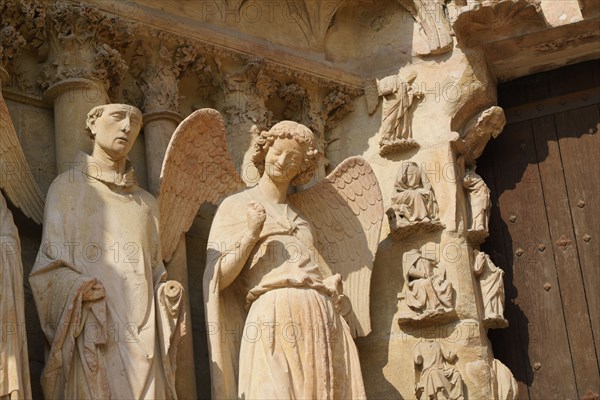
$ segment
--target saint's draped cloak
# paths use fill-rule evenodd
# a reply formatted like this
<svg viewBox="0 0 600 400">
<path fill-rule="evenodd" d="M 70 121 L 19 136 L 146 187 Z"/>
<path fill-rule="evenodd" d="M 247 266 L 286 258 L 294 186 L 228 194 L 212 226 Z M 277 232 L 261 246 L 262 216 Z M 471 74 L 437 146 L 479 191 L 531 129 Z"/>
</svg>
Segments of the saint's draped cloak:
<svg viewBox="0 0 600 400">
<path fill-rule="evenodd" d="M 180 320 L 165 297 L 165 270 L 161 259 L 158 229 L 158 211 L 156 198 L 136 185 L 131 165 L 121 180 L 113 171 L 84 153 L 80 153 L 72 168 L 58 176 L 52 184 L 47 195 L 42 243 L 30 280 L 42 328 L 50 348 L 41 380 L 45 399 L 155 399 L 174 398 L 174 371 L 169 353 L 171 338 L 178 335 Z M 93 301 L 84 301 L 82 296 L 98 283 L 103 287 L 98 291 L 105 296 Z"/>
<path fill-rule="evenodd" d="M 0 352 L 0 399 L 31 399 L 28 356 L 26 337 L 24 307 L 23 272 L 20 242 L 17 229 L 13 221 L 12 215 L 6 204 L 4 197 L 0 193 L 0 331 L 0 341 L 2 348 Z"/>
<path fill-rule="evenodd" d="M 503 301 L 505 295 L 504 291 L 503 276 L 505 271 L 495 266 L 489 256 L 483 252 L 479 252 L 475 258 L 474 267 L 474 271 L 478 277 L 481 286 L 481 290 L 484 304 L 485 318 L 492 318 L 503 317 L 504 306 Z"/>
<path fill-rule="evenodd" d="M 406 115 L 407 109 L 411 106 L 412 100 L 408 90 L 408 84 L 399 79 L 397 76 L 390 76 L 378 80 L 378 89 L 379 95 L 383 96 L 382 115 L 382 140 L 386 140 L 390 141 L 402 139 L 411 139 L 410 122 Z"/>
<path fill-rule="evenodd" d="M 253 398 L 365 398 L 357 350 L 346 322 L 335 309 L 336 289 L 329 282 L 332 277 L 328 267 L 317 261 L 310 225 L 287 205 L 284 214 L 271 206 L 256 187 L 229 197 L 221 204 L 213 221 L 209 238 L 204 284 L 208 339 L 211 359 L 212 395 L 214 399 Z M 247 206 L 249 201 L 257 201 L 265 207 L 266 220 L 258 242 L 251 250 L 238 247 L 247 228 L 246 215 Z M 247 261 L 242 271 L 231 285 L 219 292 L 219 269 L 224 257 L 247 257 Z"/>
</svg>

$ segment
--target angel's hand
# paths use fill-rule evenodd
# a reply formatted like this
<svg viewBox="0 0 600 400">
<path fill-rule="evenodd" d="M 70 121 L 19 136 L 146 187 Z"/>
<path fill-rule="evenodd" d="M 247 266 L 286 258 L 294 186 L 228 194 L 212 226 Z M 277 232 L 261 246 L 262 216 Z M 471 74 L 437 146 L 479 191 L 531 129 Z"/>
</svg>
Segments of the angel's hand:
<svg viewBox="0 0 600 400">
<path fill-rule="evenodd" d="M 259 237 L 266 219 L 266 213 L 264 207 L 259 203 L 255 201 L 250 201 L 248 204 L 247 213 L 247 217 L 248 227 L 250 234 L 254 239 Z"/>
</svg>

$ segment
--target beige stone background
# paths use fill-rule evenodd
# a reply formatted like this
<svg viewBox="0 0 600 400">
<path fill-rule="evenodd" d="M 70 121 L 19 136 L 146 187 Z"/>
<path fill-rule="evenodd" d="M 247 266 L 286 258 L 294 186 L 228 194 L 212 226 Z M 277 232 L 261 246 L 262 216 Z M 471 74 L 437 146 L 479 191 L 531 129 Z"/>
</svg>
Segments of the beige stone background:
<svg viewBox="0 0 600 400">
<path fill-rule="evenodd" d="M 367 393 L 370 398 L 414 399 L 413 346 L 422 339 L 438 339 L 458 354 L 457 367 L 466 385 L 465 399 L 493 399 L 492 379 L 485 367 L 474 370 L 466 365 L 490 366 L 494 356 L 482 320 L 483 310 L 471 270 L 475 245 L 465 238 L 466 198 L 457 177 L 456 160 L 461 154 L 476 159 L 476 145 L 482 147 L 490 136 L 485 131 L 476 136 L 464 128 L 480 112 L 496 104 L 496 83 L 537 72 L 600 57 L 597 4 L 592 0 L 346 0 L 256 1 L 252 0 L 124 1 L 101 0 L 89 3 L 128 29 L 129 44 L 116 47 L 108 36 L 86 37 L 76 44 L 83 47 L 107 43 L 117 49 L 126 68 L 114 78 L 110 72 L 117 64 L 109 64 L 108 79 L 87 72 L 76 75 L 103 84 L 111 102 L 126 102 L 140 107 L 146 115 L 168 111 L 184 117 L 200 107 L 213 107 L 225 114 L 230 150 L 247 183 L 253 183 L 254 170 L 245 167 L 252 144 L 252 131 L 287 118 L 307 124 L 321 136 L 328 164 L 323 166 L 322 176 L 348 156 L 359 155 L 367 159 L 377 175 L 387 209 L 400 162 L 411 159 L 425 169 L 437 198 L 444 231 L 414 236 L 401 241 L 392 239 L 385 220 L 371 283 L 371 315 L 373 330 L 367 337 L 357 339 Z M 45 20 L 45 29 L 28 27 L 27 45 L 6 65 L 11 78 L 3 84 L 3 93 L 32 172 L 44 194 L 61 167 L 56 146 L 57 106 L 46 92 L 47 87 L 70 77 L 58 73 L 59 66 L 76 66 L 93 71 L 99 68 L 92 59 L 81 56 L 85 51 L 56 42 L 57 28 Z M 446 266 L 447 278 L 455 289 L 457 319 L 449 323 L 402 328 L 397 324 L 398 294 L 403 284 L 401 258 L 411 248 L 431 253 Z M 378 152 L 381 105 L 370 115 L 364 84 L 397 73 L 404 76 L 417 72 L 415 84 L 426 96 L 414 107 L 413 136 L 421 148 L 381 157 Z M 214 207 L 205 205 L 187 235 L 188 274 L 194 345 L 195 385 L 199 399 L 209 397 L 210 381 L 201 292 L 206 244 Z M 41 399 L 38 381 L 44 358 L 44 345 L 31 294 L 25 281 L 27 325 L 34 395 Z M 150 188 L 152 166 L 160 162 L 160 152 L 156 155 L 145 148 L 150 124 L 146 126 L 131 154 L 142 186 Z M 42 229 L 16 211 L 16 222 L 22 236 L 24 269 L 29 273 L 38 249 Z M 28 15 L 1 15 L 2 24 L 24 25 L 24 20 L 42 17 L 35 13 Z M 89 109 L 95 100 L 68 97 L 66 107 L 73 110 Z M 162 116 L 156 131 L 173 131 L 175 123 Z M 472 147 L 459 151 L 451 142 L 468 136 Z M 26 1 L 20 3 L 52 8 L 59 3 Z M 75 15 L 82 3 L 62 1 Z M 74 140 L 68 145 L 85 149 L 92 144 Z M 83 135 L 81 126 L 74 126 L 70 135 Z M 62 115 L 73 126 L 76 117 Z M 65 23 L 77 24 L 74 17 Z"/>
</svg>

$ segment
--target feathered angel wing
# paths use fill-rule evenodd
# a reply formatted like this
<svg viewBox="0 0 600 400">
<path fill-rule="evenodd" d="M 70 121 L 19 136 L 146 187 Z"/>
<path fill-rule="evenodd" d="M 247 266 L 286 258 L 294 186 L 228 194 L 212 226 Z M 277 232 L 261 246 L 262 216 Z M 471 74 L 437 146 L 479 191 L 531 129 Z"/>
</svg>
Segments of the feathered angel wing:
<svg viewBox="0 0 600 400">
<path fill-rule="evenodd" d="M 158 198 L 159 204 L 159 225 L 163 258 L 166 262 L 170 261 L 182 234 L 189 230 L 201 204 L 205 202 L 216 204 L 224 197 L 244 187 L 244 183 L 239 175 L 227 150 L 225 124 L 220 113 L 213 109 L 200 109 L 188 116 L 176 129 L 168 146 L 162 168 Z"/>
<path fill-rule="evenodd" d="M 21 209 L 25 215 L 33 220 L 38 224 L 42 224 L 44 209 L 44 198 L 30 171 L 11 119 L 5 101 L 0 93 L 0 187 L 14 205 Z"/>
<path fill-rule="evenodd" d="M 349 298 L 352 304 L 352 311 L 348 319 L 353 336 L 366 336 L 371 330 L 369 311 L 370 282 L 375 253 L 379 242 L 383 213 L 382 195 L 375 175 L 369 164 L 361 157 L 352 157 L 345 160 L 325 179 L 310 189 L 289 196 L 289 202 L 303 213 L 316 229 L 316 246 L 332 271 L 341 275 L 344 283 L 344 292 Z"/>
<path fill-rule="evenodd" d="M 369 79 L 364 81 L 364 89 L 365 97 L 367 104 L 367 108 L 369 115 L 372 115 L 376 110 L 378 106 L 379 102 L 379 96 L 378 92 L 377 83 L 375 79 Z"/>
</svg>

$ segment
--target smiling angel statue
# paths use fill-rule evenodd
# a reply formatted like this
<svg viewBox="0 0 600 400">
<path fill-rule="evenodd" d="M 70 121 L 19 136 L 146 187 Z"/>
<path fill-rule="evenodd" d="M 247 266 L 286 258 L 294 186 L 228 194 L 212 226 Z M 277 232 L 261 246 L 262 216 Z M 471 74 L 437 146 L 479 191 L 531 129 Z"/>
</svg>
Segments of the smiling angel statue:
<svg viewBox="0 0 600 400">
<path fill-rule="evenodd" d="M 194 219 L 198 198 L 214 202 L 237 189 L 221 202 L 214 218 L 209 237 L 203 287 L 210 354 L 213 398 L 277 399 L 306 398 L 366 398 L 357 351 L 353 338 L 370 333 L 369 300 L 370 279 L 376 249 L 378 245 L 383 213 L 381 192 L 372 169 L 362 158 L 352 157 L 341 163 L 327 178 L 308 189 L 288 195 L 291 186 L 306 184 L 314 176 L 320 156 L 315 135 L 306 127 L 292 121 L 283 121 L 260 133 L 256 139 L 253 161 L 262 177 L 256 186 L 245 189 L 225 148 L 225 128 L 221 115 L 215 110 L 203 109 L 189 116 L 177 130 L 168 149 L 163 180 L 179 178 L 178 189 L 161 194 L 161 202 L 170 196 L 180 214 Z M 209 128 L 212 145 L 198 154 L 192 149 L 208 143 L 198 132 Z M 203 185 L 189 184 L 199 175 L 203 176 Z M 211 194 L 211 199 L 198 195 L 192 191 L 204 191 Z"/>
</svg>

